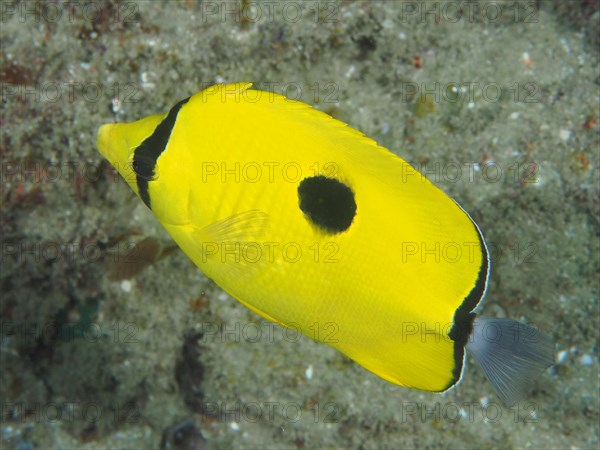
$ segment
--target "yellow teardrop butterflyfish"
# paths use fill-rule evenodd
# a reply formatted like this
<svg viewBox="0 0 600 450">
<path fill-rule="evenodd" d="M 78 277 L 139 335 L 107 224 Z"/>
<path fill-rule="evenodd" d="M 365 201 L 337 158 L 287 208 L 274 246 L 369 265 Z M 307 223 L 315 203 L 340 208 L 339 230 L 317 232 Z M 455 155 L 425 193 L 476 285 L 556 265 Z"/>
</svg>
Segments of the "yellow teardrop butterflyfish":
<svg viewBox="0 0 600 450">
<path fill-rule="evenodd" d="M 150 116 L 132 123 L 106 124 L 99 129 L 98 147 L 193 262 L 230 295 L 261 316 L 329 344 L 381 378 L 402 386 L 438 392 L 452 388 L 461 378 L 465 362 L 465 348 L 470 350 L 505 403 L 512 403 L 522 395 L 536 375 L 553 363 L 552 346 L 548 338 L 533 328 L 511 320 L 481 317 L 472 312 L 485 295 L 491 265 L 483 235 L 469 215 L 453 200 L 403 160 L 350 126 L 304 104 L 270 92 L 251 89 L 251 83 L 214 85 L 174 105 L 167 114 Z"/>
</svg>

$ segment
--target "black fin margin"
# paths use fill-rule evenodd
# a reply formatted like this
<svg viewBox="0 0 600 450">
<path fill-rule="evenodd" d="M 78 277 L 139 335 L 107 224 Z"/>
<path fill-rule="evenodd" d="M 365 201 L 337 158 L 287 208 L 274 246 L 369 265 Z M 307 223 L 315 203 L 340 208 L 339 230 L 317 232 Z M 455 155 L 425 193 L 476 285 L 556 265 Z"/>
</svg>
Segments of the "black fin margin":
<svg viewBox="0 0 600 450">
<path fill-rule="evenodd" d="M 490 267 L 489 254 L 482 234 L 476 223 L 473 220 L 473 226 L 477 229 L 479 240 L 479 244 L 482 254 L 482 263 L 479 270 L 477 279 L 474 286 L 456 311 L 454 315 L 453 325 L 449 333 L 449 337 L 454 341 L 454 355 L 455 363 L 453 371 L 453 378 L 446 389 L 452 388 L 460 379 L 463 369 L 465 348 L 473 331 L 473 324 L 477 314 L 472 312 L 482 300 L 487 289 Z"/>
</svg>

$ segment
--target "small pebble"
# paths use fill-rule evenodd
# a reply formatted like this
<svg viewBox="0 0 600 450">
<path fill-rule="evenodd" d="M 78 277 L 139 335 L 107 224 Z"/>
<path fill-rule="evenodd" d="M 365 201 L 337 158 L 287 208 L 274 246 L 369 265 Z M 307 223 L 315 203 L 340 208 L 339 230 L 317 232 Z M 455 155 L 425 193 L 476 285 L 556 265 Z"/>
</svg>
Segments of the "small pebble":
<svg viewBox="0 0 600 450">
<path fill-rule="evenodd" d="M 563 364 L 567 359 L 568 355 L 568 351 L 564 350 L 559 352 L 558 353 L 556 357 L 556 363 L 559 364 Z"/>
<path fill-rule="evenodd" d="M 305 372 L 305 375 L 308 380 L 312 379 L 313 373 L 313 366 L 311 365 L 309 365 Z"/>
<path fill-rule="evenodd" d="M 128 293 L 131 292 L 132 287 L 132 283 L 128 280 L 123 280 L 121 283 L 121 288 L 123 291 Z"/>
<path fill-rule="evenodd" d="M 559 133 L 559 136 L 561 140 L 566 141 L 570 139 L 571 135 L 571 131 L 566 129 L 561 129 Z"/>
</svg>

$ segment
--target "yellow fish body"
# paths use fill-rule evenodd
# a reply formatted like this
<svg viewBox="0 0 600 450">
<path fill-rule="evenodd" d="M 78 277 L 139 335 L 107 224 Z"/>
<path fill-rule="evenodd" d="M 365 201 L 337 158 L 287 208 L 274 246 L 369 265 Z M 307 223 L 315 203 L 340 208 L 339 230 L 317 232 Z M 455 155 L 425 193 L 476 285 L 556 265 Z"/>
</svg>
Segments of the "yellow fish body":
<svg viewBox="0 0 600 450">
<path fill-rule="evenodd" d="M 351 127 L 307 105 L 272 93 L 251 89 L 250 82 L 213 86 L 178 103 L 167 114 L 151 116 L 133 123 L 107 124 L 100 128 L 97 146 L 152 211 L 176 242 L 201 270 L 232 296 L 259 315 L 331 345 L 367 369 L 394 384 L 430 391 L 446 391 L 460 380 L 464 364 L 464 347 L 470 349 L 505 402 L 514 402 L 536 374 L 552 363 L 551 345 L 545 336 L 529 327 L 507 320 L 476 317 L 473 311 L 485 294 L 491 264 L 480 229 L 460 206 L 401 159 Z"/>
</svg>

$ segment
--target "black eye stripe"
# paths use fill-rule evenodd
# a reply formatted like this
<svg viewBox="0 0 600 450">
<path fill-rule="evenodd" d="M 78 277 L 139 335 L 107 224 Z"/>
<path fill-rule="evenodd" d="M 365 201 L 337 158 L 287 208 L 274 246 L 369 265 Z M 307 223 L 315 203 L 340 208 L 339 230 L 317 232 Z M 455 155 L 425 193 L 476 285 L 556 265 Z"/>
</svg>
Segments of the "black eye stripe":
<svg viewBox="0 0 600 450">
<path fill-rule="evenodd" d="M 151 210 L 151 202 L 148 190 L 148 183 L 154 178 L 156 163 L 159 157 L 166 148 L 173 128 L 175 124 L 178 114 L 182 106 L 189 101 L 189 96 L 172 107 L 167 116 L 156 128 L 153 133 L 142 142 L 134 151 L 133 165 L 133 169 L 136 174 L 136 179 L 140 197 Z"/>
</svg>

